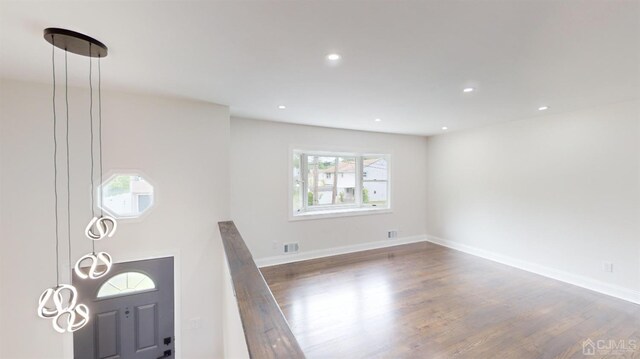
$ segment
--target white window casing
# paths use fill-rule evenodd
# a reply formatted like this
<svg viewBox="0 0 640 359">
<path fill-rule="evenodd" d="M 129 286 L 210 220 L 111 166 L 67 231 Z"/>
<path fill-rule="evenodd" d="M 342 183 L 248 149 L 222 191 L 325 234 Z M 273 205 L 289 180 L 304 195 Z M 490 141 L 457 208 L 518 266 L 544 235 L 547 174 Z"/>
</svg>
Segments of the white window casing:
<svg viewBox="0 0 640 359">
<path fill-rule="evenodd" d="M 289 220 L 297 220 L 386 213 L 391 213 L 391 158 L 390 154 L 354 152 L 340 152 L 292 149 L 290 153 L 289 184 Z M 335 168 L 334 173 L 324 171 L 322 175 L 316 175 L 319 183 L 321 179 L 333 181 L 333 185 L 328 185 L 323 182 L 324 191 L 317 198 L 311 194 L 309 178 L 310 166 L 309 157 L 314 157 L 326 159 L 334 158 L 333 162 L 327 161 L 323 165 Z M 340 172 L 341 166 L 348 168 L 353 161 L 353 186 L 345 187 L 343 192 L 339 192 L 338 181 L 351 181 L 351 171 Z M 323 194 L 328 194 L 331 188 L 331 203 L 322 203 L 310 204 L 309 196 L 313 197 L 313 202 L 319 201 Z M 364 173 L 364 167 L 374 164 L 382 159 L 382 165 L 377 168 L 368 168 L 368 172 L 377 172 L 379 178 L 368 173 L 366 179 Z M 365 186 L 376 189 L 371 193 L 367 192 L 368 203 L 362 194 Z M 318 183 L 314 182 L 315 194 L 318 195 Z M 347 197 L 346 203 L 337 203 L 339 195 L 341 202 Z M 319 170 L 318 162 L 315 162 L 315 171 Z M 364 162 L 374 160 L 367 165 Z M 339 172 L 340 176 L 336 176 Z"/>
</svg>

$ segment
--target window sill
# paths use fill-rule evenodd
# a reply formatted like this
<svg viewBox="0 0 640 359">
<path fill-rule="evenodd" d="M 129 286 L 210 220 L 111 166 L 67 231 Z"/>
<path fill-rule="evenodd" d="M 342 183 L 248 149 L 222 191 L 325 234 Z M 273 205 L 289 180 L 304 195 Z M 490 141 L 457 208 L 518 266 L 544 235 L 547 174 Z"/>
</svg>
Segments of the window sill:
<svg viewBox="0 0 640 359">
<path fill-rule="evenodd" d="M 364 208 L 333 209 L 327 210 L 311 211 L 298 214 L 290 216 L 289 221 L 307 220 L 330 218 L 354 216 L 368 215 L 381 214 L 385 214 L 392 213 L 392 208 L 380 208 L 366 207 Z"/>
</svg>

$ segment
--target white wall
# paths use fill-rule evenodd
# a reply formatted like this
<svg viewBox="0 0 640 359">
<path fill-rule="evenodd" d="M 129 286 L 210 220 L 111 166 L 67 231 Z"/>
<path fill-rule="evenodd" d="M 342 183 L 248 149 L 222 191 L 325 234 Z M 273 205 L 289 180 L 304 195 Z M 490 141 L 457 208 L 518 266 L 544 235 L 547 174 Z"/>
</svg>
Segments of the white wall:
<svg viewBox="0 0 640 359">
<path fill-rule="evenodd" d="M 280 242 L 299 241 L 300 252 L 311 251 L 385 240 L 389 229 L 398 229 L 400 237 L 420 236 L 425 234 L 426 203 L 422 200 L 426 197 L 425 180 L 426 142 L 424 137 L 398 135 L 335 129 L 232 118 L 231 125 L 231 214 L 253 255 L 258 259 L 278 255 L 273 246 L 274 241 Z M 336 218 L 293 221 L 288 221 L 289 185 L 289 168 L 290 146 L 297 145 L 303 149 L 308 147 L 342 151 L 357 150 L 374 151 L 391 154 L 392 201 L 393 213 Z"/>
<path fill-rule="evenodd" d="M 180 315 L 176 344 L 184 358 L 222 358 L 222 249 L 216 222 L 229 218 L 229 178 L 228 169 L 229 119 L 228 108 L 206 103 L 122 93 L 104 92 L 103 97 L 104 144 L 104 168 L 107 173 L 115 169 L 140 170 L 155 186 L 156 204 L 141 221 L 121 221 L 116 236 L 97 243 L 97 250 L 107 250 L 116 261 L 170 254 L 177 254 L 179 303 L 177 310 Z M 53 201 L 52 189 L 51 86 L 1 81 L 1 228 L 0 275 L 2 286 L 0 293 L 0 358 L 61 358 L 65 350 L 69 354 L 70 335 L 61 335 L 54 332 L 49 321 L 36 317 L 37 299 L 44 289 L 55 284 Z M 71 88 L 71 216 L 73 261 L 90 250 L 90 241 L 83 236 L 84 227 L 90 218 L 89 193 L 88 90 Z M 58 92 L 58 111 L 61 127 L 63 122 L 63 92 Z M 66 236 L 63 234 L 60 254 L 66 264 Z M 200 329 L 190 329 L 191 318 L 201 318 Z M 60 221 L 67 223 L 64 210 Z M 62 190 L 62 204 L 66 198 Z"/>
<path fill-rule="evenodd" d="M 567 114 L 543 116 L 474 130 L 431 137 L 427 141 L 428 233 L 444 240 L 572 275 L 579 282 L 619 288 L 628 293 L 640 291 L 640 102 L 632 101 Z M 606 273 L 601 270 L 602 261 L 614 262 L 614 273 Z"/>
<path fill-rule="evenodd" d="M 226 255 L 223 255 L 223 289 L 222 293 L 223 301 L 223 323 L 224 359 L 248 359 L 249 355 L 241 319 L 231 276 Z"/>
</svg>

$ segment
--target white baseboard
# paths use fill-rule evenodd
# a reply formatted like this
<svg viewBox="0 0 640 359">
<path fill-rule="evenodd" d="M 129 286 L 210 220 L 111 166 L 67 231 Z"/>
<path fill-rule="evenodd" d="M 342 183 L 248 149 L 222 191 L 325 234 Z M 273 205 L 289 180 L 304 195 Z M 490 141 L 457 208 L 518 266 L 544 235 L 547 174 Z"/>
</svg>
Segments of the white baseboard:
<svg viewBox="0 0 640 359">
<path fill-rule="evenodd" d="M 412 236 L 365 243 L 324 249 L 301 252 L 294 254 L 282 255 L 255 259 L 255 262 L 258 267 L 265 267 L 275 265 L 295 262 L 319 258 L 356 252 L 380 248 L 390 247 L 405 244 L 427 241 L 427 235 L 420 235 L 418 236 Z"/>
<path fill-rule="evenodd" d="M 427 241 L 469 254 L 513 267 L 564 282 L 634 303 L 640 304 L 640 291 L 636 291 L 590 278 L 551 268 L 537 264 L 494 253 L 489 251 L 452 241 L 429 235 Z"/>
</svg>

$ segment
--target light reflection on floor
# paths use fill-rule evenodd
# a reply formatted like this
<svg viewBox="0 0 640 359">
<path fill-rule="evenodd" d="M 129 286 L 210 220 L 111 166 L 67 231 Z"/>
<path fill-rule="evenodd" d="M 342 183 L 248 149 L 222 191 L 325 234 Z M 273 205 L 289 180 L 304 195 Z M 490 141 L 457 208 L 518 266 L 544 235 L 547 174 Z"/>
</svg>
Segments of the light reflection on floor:
<svg viewBox="0 0 640 359">
<path fill-rule="evenodd" d="M 288 311 L 288 319 L 294 333 L 315 332 L 314 336 L 299 335 L 298 337 L 310 340 L 314 338 L 321 338 L 322 342 L 304 342 L 300 339 L 302 347 L 312 347 L 316 345 L 326 345 L 326 341 L 340 340 L 347 336 L 353 336 L 355 327 L 362 335 L 355 336 L 354 341 L 359 338 L 375 339 L 377 343 L 361 343 L 361 345 L 376 345 L 383 344 L 392 333 L 394 318 L 393 296 L 388 276 L 382 270 L 373 275 L 370 271 L 365 279 L 355 276 L 347 281 L 342 281 L 324 287 L 328 290 L 320 292 L 309 289 L 314 287 L 302 287 L 291 292 L 291 305 Z M 324 331 L 323 335 L 316 335 L 320 331 Z"/>
</svg>

